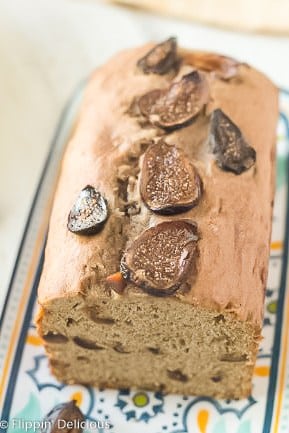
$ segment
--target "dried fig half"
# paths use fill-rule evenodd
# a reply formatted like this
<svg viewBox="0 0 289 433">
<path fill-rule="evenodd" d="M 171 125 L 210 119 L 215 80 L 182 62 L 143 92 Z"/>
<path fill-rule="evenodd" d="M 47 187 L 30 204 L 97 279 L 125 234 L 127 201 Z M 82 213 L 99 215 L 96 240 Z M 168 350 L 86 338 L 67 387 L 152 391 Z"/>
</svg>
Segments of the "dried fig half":
<svg viewBox="0 0 289 433">
<path fill-rule="evenodd" d="M 157 45 L 153 48 L 143 57 L 137 62 L 137 66 L 146 74 L 153 73 L 162 75 L 167 73 L 176 66 L 177 62 L 177 43 L 176 38 L 172 37 Z"/>
<path fill-rule="evenodd" d="M 221 169 L 232 172 L 239 175 L 253 166 L 256 160 L 256 150 L 248 144 L 237 125 L 220 109 L 213 110 L 211 117 L 211 122 L 209 138 L 209 142 L 212 152 L 215 156 L 217 164 Z"/>
<path fill-rule="evenodd" d="M 155 89 L 140 97 L 138 103 L 141 114 L 147 118 L 152 124 L 167 130 L 173 130 L 189 125 L 209 100 L 209 86 L 204 74 L 201 74 L 196 70 L 183 76 L 180 81 L 174 83 L 166 90 Z"/>
<path fill-rule="evenodd" d="M 147 293 L 156 296 L 167 296 L 175 293 L 187 277 L 188 271 L 194 269 L 197 253 L 197 244 L 198 238 L 197 227 L 195 223 L 184 220 L 175 220 L 161 223 L 146 230 L 128 246 L 121 259 L 121 271 L 125 279 L 133 283 Z"/>
<path fill-rule="evenodd" d="M 108 217 L 108 213 L 107 202 L 100 193 L 94 187 L 87 185 L 80 193 L 68 216 L 68 222 L 67 226 L 70 231 L 76 234 L 83 235 L 92 235 L 98 233 L 103 227 Z"/>
<path fill-rule="evenodd" d="M 71 401 L 64 403 L 59 404 L 52 409 L 46 416 L 43 421 L 43 425 L 41 429 L 41 433 L 57 433 L 61 431 L 65 433 L 71 432 L 78 433 L 82 433 L 85 422 L 84 416 L 79 408 L 75 405 L 75 400 L 71 400 Z"/>
<path fill-rule="evenodd" d="M 144 156 L 142 167 L 140 185 L 140 192 L 143 200 L 147 207 L 156 213 L 165 214 L 174 214 L 187 211 L 197 204 L 201 195 L 201 180 L 196 169 L 183 152 L 174 145 L 170 145 L 163 141 L 159 141 L 148 148 Z"/>
<path fill-rule="evenodd" d="M 203 52 L 185 52 L 182 56 L 184 62 L 201 70 L 208 72 L 214 72 L 217 77 L 226 80 L 230 79 L 237 75 L 238 69 L 240 63 L 236 60 L 232 58 L 223 55 L 219 55 L 215 53 Z"/>
</svg>

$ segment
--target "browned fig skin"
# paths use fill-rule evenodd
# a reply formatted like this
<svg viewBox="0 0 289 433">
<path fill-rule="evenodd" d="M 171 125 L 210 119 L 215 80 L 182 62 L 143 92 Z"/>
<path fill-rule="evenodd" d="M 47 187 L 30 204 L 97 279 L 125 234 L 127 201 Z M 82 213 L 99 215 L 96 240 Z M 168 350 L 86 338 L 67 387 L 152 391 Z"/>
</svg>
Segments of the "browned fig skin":
<svg viewBox="0 0 289 433">
<path fill-rule="evenodd" d="M 169 131 L 184 127 L 190 124 L 208 102 L 209 100 L 209 86 L 205 75 L 196 70 L 183 76 L 180 81 L 172 83 L 170 87 L 164 90 L 155 89 L 140 97 L 138 103 L 140 111 L 143 116 L 147 117 L 151 124 L 162 128 Z"/>
<path fill-rule="evenodd" d="M 256 151 L 247 143 L 240 130 L 234 122 L 220 109 L 213 110 L 211 117 L 211 124 L 209 138 L 209 142 L 212 152 L 215 156 L 217 164 L 221 169 L 232 172 L 239 175 L 253 166 L 256 160 Z"/>
<path fill-rule="evenodd" d="M 217 77 L 224 80 L 228 80 L 234 77 L 238 74 L 238 67 L 242 64 L 234 59 L 230 57 L 225 56 L 207 52 L 190 52 L 185 50 L 181 50 L 180 54 L 184 63 L 195 67 L 198 69 L 208 72 L 214 72 Z"/>
<path fill-rule="evenodd" d="M 48 413 L 44 419 L 43 425 L 41 428 L 40 433 L 59 433 L 61 430 L 65 433 L 71 432 L 72 433 L 82 433 L 85 420 L 84 416 L 81 411 L 76 404 L 76 400 L 72 400 L 65 403 L 61 403 L 56 406 Z M 71 429 L 71 424 L 69 428 L 69 422 L 74 426 Z M 61 420 L 61 427 L 59 421 L 59 420 Z M 67 423 L 67 426 L 63 425 Z"/>
<path fill-rule="evenodd" d="M 172 69 L 176 68 L 178 62 L 177 53 L 177 42 L 176 38 L 172 37 L 157 45 L 153 48 L 142 58 L 137 62 L 137 66 L 146 74 L 153 73 L 161 75 L 168 73 Z"/>
<path fill-rule="evenodd" d="M 202 189 L 202 183 L 196 169 L 183 152 L 174 145 L 168 144 L 162 139 L 149 147 L 145 153 L 142 166 L 140 185 L 140 190 L 141 196 L 144 202 L 149 209 L 156 213 L 167 215 L 175 214 L 185 212 L 194 207 L 200 200 Z"/>
<path fill-rule="evenodd" d="M 168 296 L 174 294 L 185 280 L 188 272 L 195 264 L 197 253 L 197 243 L 198 239 L 197 226 L 194 222 L 190 222 L 186 220 L 177 220 L 173 221 L 166 221 L 146 230 L 127 248 L 122 257 L 120 267 L 124 278 L 139 287 L 145 292 L 154 296 Z"/>
<path fill-rule="evenodd" d="M 68 221 L 67 226 L 68 230 L 77 235 L 93 235 L 101 231 L 108 217 L 108 211 L 107 202 L 101 194 L 100 192 L 90 185 L 88 185 L 82 189 L 73 206 L 68 216 Z"/>
</svg>

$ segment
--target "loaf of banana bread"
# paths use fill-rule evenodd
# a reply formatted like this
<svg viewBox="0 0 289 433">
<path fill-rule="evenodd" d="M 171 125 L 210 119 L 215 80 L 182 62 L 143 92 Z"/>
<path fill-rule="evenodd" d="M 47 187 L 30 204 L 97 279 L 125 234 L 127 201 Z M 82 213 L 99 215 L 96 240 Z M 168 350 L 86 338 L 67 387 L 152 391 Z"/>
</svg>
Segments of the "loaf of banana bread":
<svg viewBox="0 0 289 433">
<path fill-rule="evenodd" d="M 275 138 L 278 109 L 278 91 L 265 76 L 248 65 L 221 55 L 180 49 L 174 37 L 158 45 L 150 44 L 120 53 L 94 72 L 87 87 L 75 130 L 65 152 L 51 217 L 43 270 L 38 293 L 40 307 L 37 319 L 38 331 L 43 340 L 53 373 L 60 381 L 106 387 L 136 387 L 173 393 L 197 394 L 225 398 L 241 398 L 249 395 L 261 331 L 268 263 L 274 190 Z"/>
</svg>

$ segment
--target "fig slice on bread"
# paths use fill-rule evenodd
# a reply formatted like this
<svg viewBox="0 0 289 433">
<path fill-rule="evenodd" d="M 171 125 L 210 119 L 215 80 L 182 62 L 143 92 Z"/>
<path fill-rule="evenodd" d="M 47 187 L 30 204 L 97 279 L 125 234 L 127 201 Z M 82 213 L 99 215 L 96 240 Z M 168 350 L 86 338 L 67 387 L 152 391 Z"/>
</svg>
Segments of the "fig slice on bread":
<svg viewBox="0 0 289 433">
<path fill-rule="evenodd" d="M 169 88 L 163 90 L 157 89 L 150 91 L 139 98 L 138 104 L 141 114 L 148 119 L 150 123 L 166 130 L 174 130 L 186 126 L 192 122 L 194 118 L 198 115 L 204 106 L 209 100 L 209 87 L 205 75 L 196 70 L 185 75 L 177 82 L 173 82 Z"/>
<path fill-rule="evenodd" d="M 183 152 L 182 150 L 173 145 L 168 144 L 163 140 L 161 140 L 149 146 L 145 153 L 142 166 L 140 185 L 140 190 L 143 201 L 150 210 L 160 214 L 174 214 L 184 212 L 190 209 L 196 205 L 200 198 L 202 189 L 201 184 L 201 180 L 196 169 Z"/>
<path fill-rule="evenodd" d="M 249 168 L 253 166 L 256 160 L 256 152 L 254 148 L 249 145 L 243 136 L 242 133 L 235 123 L 220 109 L 215 109 L 211 116 L 211 122 L 209 138 L 209 142 L 212 153 L 215 155 L 216 162 L 221 169 L 232 172 L 238 175 L 249 169 Z"/>
<path fill-rule="evenodd" d="M 208 72 L 213 72 L 217 78 L 224 80 L 228 80 L 236 76 L 238 72 L 238 67 L 240 66 L 240 62 L 230 57 L 214 53 L 206 52 L 194 52 L 183 50 L 181 53 L 182 59 L 184 63 L 195 67 L 200 70 Z"/>
<path fill-rule="evenodd" d="M 61 403 L 57 405 L 47 414 L 42 423 L 40 433 L 57 433 L 61 431 L 61 428 L 65 432 L 83 433 L 83 427 L 82 427 L 85 423 L 85 418 L 81 411 L 76 404 L 75 400 L 68 401 L 70 402 Z M 74 427 L 69 428 L 64 426 L 69 425 Z"/>
<path fill-rule="evenodd" d="M 127 247 L 122 257 L 121 264 L 121 271 L 125 279 L 139 287 L 145 292 L 151 295 L 158 296 L 166 296 L 171 295 L 177 291 L 185 281 L 187 276 L 188 272 L 192 273 L 197 256 L 197 243 L 198 239 L 197 224 L 184 220 L 172 220 L 163 222 L 146 230 Z"/>
<path fill-rule="evenodd" d="M 81 235 L 92 235 L 98 233 L 103 227 L 108 217 L 108 210 L 106 201 L 99 191 L 98 191 L 93 187 L 89 185 L 82 189 L 78 197 L 69 214 L 67 226 L 69 231 Z"/>
<path fill-rule="evenodd" d="M 171 70 L 176 67 L 177 63 L 177 43 L 176 38 L 172 37 L 161 43 L 158 44 L 149 51 L 145 56 L 138 60 L 137 65 L 145 74 L 152 73 L 162 75 L 167 73 Z"/>
</svg>

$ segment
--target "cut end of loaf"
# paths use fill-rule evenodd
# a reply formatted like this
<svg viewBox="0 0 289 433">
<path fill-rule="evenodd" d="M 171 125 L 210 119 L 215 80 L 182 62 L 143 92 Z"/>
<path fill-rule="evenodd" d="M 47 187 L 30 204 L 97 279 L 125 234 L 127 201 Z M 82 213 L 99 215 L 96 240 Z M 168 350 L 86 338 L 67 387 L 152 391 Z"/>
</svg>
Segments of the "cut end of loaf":
<svg viewBox="0 0 289 433">
<path fill-rule="evenodd" d="M 160 298 L 136 297 L 97 298 L 97 302 L 89 297 L 84 298 L 79 295 L 71 298 L 58 298 L 45 305 L 38 317 L 38 329 L 44 341 L 49 358 L 52 371 L 58 379 L 69 384 L 80 383 L 101 387 L 117 388 L 138 387 L 143 389 L 191 395 L 202 395 L 221 398 L 236 399 L 246 397 L 250 394 L 252 374 L 255 362 L 260 331 L 255 329 L 248 323 L 237 320 L 231 312 L 220 313 L 192 306 L 173 297 L 164 304 Z"/>
</svg>

